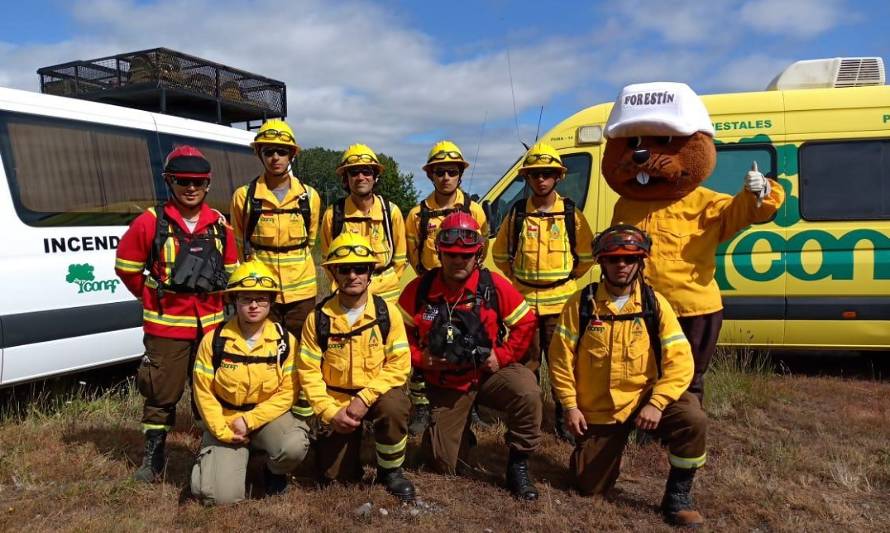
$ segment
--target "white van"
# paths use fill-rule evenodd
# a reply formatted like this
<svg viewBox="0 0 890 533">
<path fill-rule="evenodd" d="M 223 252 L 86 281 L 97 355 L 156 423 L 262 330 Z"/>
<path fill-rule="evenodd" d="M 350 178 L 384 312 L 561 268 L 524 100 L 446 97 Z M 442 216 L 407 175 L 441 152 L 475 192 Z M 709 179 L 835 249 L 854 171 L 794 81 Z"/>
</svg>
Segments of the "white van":
<svg viewBox="0 0 890 533">
<path fill-rule="evenodd" d="M 253 134 L 244 130 L 127 108 L 29 92 L 0 88 L 0 271 L 0 386 L 136 358 L 142 355 L 141 307 L 113 272 L 115 249 L 129 222 L 148 207 L 166 200 L 167 192 L 161 173 L 164 156 L 176 145 L 189 144 L 198 147 L 212 163 L 213 178 L 208 202 L 226 214 L 234 187 L 259 174 L 262 166 L 249 147 Z"/>
</svg>

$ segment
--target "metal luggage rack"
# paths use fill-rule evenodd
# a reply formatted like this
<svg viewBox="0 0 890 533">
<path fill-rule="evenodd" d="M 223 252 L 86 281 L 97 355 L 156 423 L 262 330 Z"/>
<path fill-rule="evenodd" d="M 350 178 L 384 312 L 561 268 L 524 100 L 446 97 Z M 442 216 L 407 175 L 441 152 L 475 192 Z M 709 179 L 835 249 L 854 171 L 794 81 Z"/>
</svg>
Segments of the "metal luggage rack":
<svg viewBox="0 0 890 533">
<path fill-rule="evenodd" d="M 90 60 L 80 60 L 38 69 L 42 93 L 85 99 L 223 124 L 258 121 L 286 117 L 286 85 L 282 82 L 164 48 L 156 48 Z"/>
</svg>

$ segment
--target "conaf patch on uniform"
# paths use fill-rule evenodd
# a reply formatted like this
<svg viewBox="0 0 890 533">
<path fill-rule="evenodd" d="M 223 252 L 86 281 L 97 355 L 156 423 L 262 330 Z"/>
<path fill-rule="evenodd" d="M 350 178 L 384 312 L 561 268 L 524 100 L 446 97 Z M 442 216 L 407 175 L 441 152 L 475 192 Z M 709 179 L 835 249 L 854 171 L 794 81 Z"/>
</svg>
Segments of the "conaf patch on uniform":
<svg viewBox="0 0 890 533">
<path fill-rule="evenodd" d="M 238 365 L 235 363 L 229 360 L 223 360 L 220 366 L 223 368 L 231 370 L 237 369 Z"/>
</svg>

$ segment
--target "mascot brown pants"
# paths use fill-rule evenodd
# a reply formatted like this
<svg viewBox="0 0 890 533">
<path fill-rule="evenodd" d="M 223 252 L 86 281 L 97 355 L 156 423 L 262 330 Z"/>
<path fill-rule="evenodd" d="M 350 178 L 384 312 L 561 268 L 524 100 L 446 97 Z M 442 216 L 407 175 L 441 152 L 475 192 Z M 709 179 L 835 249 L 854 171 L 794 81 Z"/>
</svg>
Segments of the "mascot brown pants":
<svg viewBox="0 0 890 533">
<path fill-rule="evenodd" d="M 693 378 L 689 387 L 688 391 L 703 401 L 704 391 L 704 376 L 714 355 L 723 319 L 723 309 L 714 313 L 692 316 L 678 317 L 680 325 L 691 346 L 695 365 Z"/>
</svg>

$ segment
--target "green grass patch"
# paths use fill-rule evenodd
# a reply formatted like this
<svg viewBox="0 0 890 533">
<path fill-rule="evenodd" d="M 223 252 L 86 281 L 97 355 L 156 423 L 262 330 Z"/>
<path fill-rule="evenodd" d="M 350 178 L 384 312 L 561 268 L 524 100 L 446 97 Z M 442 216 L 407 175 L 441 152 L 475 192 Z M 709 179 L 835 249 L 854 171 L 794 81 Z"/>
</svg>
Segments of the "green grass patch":
<svg viewBox="0 0 890 533">
<path fill-rule="evenodd" d="M 773 394 L 769 384 L 770 378 L 773 374 L 771 360 L 766 353 L 748 348 L 733 349 L 718 347 L 705 378 L 705 398 L 704 407 L 710 417 L 717 419 L 726 418 L 744 409 L 752 407 L 765 407 Z"/>
</svg>

